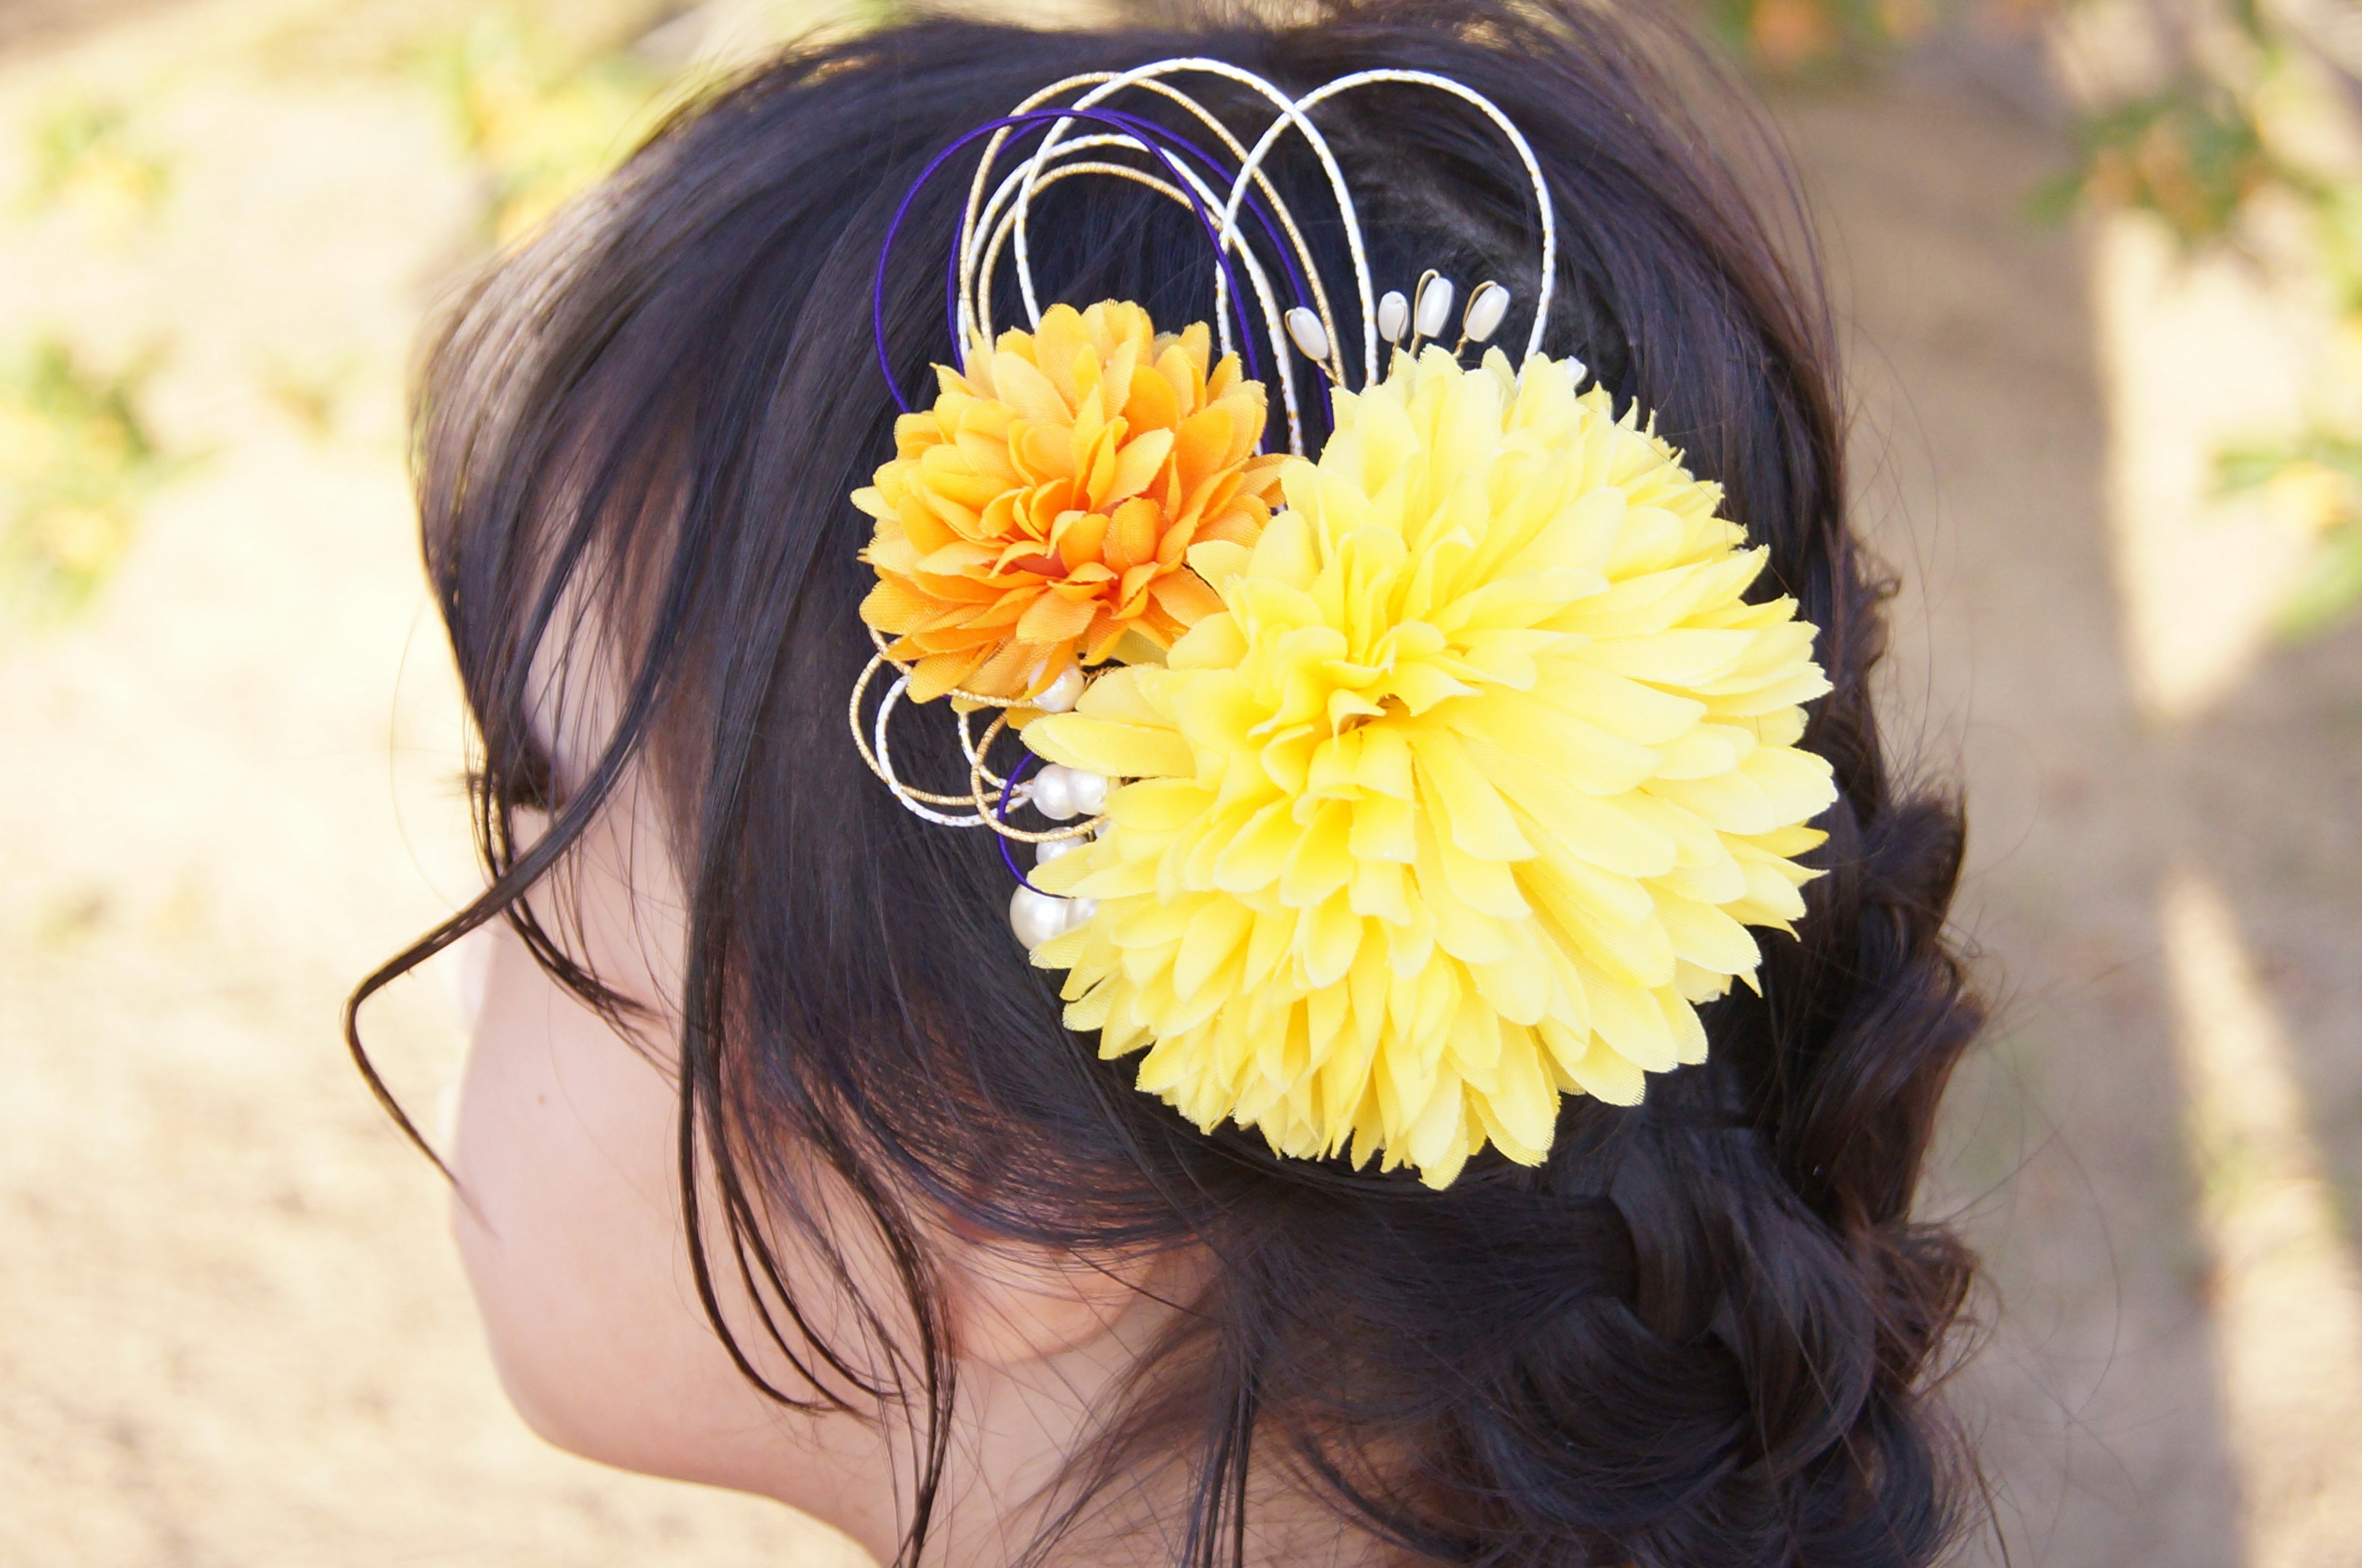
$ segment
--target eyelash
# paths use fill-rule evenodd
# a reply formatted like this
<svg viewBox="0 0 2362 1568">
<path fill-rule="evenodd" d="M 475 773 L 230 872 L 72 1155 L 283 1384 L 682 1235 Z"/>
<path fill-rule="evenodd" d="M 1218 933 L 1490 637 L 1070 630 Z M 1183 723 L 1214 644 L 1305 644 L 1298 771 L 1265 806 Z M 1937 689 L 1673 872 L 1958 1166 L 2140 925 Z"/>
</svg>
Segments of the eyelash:
<svg viewBox="0 0 2362 1568">
<path fill-rule="evenodd" d="M 537 746 L 527 744 L 515 767 L 500 770 L 485 767 L 472 770 L 468 778 L 471 791 L 490 797 L 509 811 L 523 810 L 555 815 L 563 805 L 555 787 L 554 768 Z"/>
</svg>

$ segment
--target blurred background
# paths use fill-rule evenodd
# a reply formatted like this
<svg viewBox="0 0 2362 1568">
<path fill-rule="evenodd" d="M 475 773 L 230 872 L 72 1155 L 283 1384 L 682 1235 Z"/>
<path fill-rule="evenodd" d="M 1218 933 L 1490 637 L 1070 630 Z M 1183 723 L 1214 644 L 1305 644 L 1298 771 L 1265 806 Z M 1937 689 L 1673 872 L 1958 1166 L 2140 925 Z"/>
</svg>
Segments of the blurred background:
<svg viewBox="0 0 2362 1568">
<path fill-rule="evenodd" d="M 335 1019 L 349 983 L 470 890 L 458 779 L 464 726 L 417 569 L 403 462 L 402 391 L 417 326 L 456 280 L 619 158 L 667 102 L 787 39 L 877 25 L 887 0 L 0 0 L 0 1562 L 17 1567 L 855 1563 L 849 1545 L 769 1505 L 612 1474 L 542 1448 L 501 1400 L 443 1233 L 441 1186 L 374 1110 L 342 1056 Z M 1973 867 L 1959 920 L 1999 1006 L 1994 1030 L 1955 1088 L 1931 1209 L 1962 1216 L 1991 1264 L 1977 1346 L 1951 1395 L 1987 1455 L 1993 1514 L 1968 1562 L 2174 1568 L 2331 1568 L 2362 1562 L 2362 11 L 2350 0 L 1694 0 L 1702 22 L 1755 78 L 1802 167 L 1838 303 L 1853 379 L 1859 517 L 1901 580 L 1886 697 L 1893 745 L 1918 769 L 1967 780 Z M 427 976 L 385 998 L 370 1026 L 406 1098 L 430 1108 L 460 1048 L 454 1008 Z"/>
</svg>

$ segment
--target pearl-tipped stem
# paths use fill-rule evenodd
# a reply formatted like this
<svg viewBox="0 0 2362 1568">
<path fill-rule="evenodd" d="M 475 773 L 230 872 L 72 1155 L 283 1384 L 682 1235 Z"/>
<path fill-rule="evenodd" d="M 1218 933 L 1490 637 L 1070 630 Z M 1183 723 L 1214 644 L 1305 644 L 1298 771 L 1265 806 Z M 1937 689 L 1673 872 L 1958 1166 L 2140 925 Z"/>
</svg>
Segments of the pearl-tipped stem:
<svg viewBox="0 0 2362 1568">
<path fill-rule="evenodd" d="M 1298 305 L 1285 312 L 1284 321 L 1287 336 L 1306 359 L 1315 361 L 1324 361 L 1329 358 L 1330 348 L 1325 329 L 1318 315 L 1308 307 Z"/>
<path fill-rule="evenodd" d="M 1415 359 L 1425 333 L 1421 331 L 1418 325 L 1424 314 L 1414 302 L 1410 315 L 1410 334 L 1405 348 L 1406 353 Z M 1433 284 L 1440 279 L 1440 273 L 1431 267 L 1421 273 L 1414 287 L 1412 296 L 1413 302 L 1425 301 Z"/>
<path fill-rule="evenodd" d="M 1414 343 L 1422 338 L 1440 339 L 1449 322 L 1455 295 L 1454 286 L 1449 279 L 1431 271 L 1423 279 L 1414 304 Z"/>
<path fill-rule="evenodd" d="M 1496 282 L 1485 280 L 1472 293 L 1463 315 L 1462 342 L 1486 343 L 1490 341 L 1501 326 L 1509 305 L 1511 297 L 1508 290 Z"/>
<path fill-rule="evenodd" d="M 1472 293 L 1462 317 L 1462 331 L 1452 349 L 1453 358 L 1458 360 L 1472 344 L 1481 347 L 1489 341 L 1500 326 L 1510 300 L 1508 290 L 1487 279 Z"/>
<path fill-rule="evenodd" d="M 1400 348 L 1409 325 L 1410 312 L 1407 299 L 1401 291 L 1388 291 L 1380 299 L 1376 307 L 1376 326 L 1380 337 L 1393 346 Z"/>
<path fill-rule="evenodd" d="M 1289 309 L 1282 318 L 1287 335 L 1300 354 L 1309 362 L 1319 368 L 1332 384 L 1343 384 L 1334 362 L 1330 337 L 1319 315 L 1309 308 L 1300 305 Z"/>
</svg>

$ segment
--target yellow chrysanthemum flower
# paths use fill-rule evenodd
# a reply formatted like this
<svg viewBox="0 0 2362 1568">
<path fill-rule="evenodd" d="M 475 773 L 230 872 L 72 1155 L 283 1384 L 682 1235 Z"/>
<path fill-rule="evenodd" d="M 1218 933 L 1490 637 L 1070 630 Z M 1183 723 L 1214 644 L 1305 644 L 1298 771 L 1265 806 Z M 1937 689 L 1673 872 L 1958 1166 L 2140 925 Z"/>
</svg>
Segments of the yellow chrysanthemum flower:
<svg viewBox="0 0 2362 1568">
<path fill-rule="evenodd" d="M 1120 779 L 1100 839 L 1033 872 L 1043 889 L 1098 900 L 1086 923 L 1034 950 L 1035 964 L 1066 969 L 1067 1024 L 1100 1032 L 1107 1057 L 1147 1047 L 1137 1081 L 1208 1130 L 1227 1119 L 1260 1129 L 1281 1154 L 1407 1164 L 1441 1187 L 1489 1141 L 1516 1161 L 1538 1164 L 1551 1144 L 1562 1092 L 1637 1103 L 1648 1073 L 1703 1060 L 1707 1043 L 1695 1009 L 1760 965 L 1749 924 L 1783 929 L 1804 911 L 1798 856 L 1825 836 L 1804 824 L 1836 798 L 1829 766 L 1798 746 L 1805 702 L 1828 690 L 1791 600 L 1746 601 L 1764 562 L 1668 445 L 1576 384 L 1566 362 L 1530 359 L 1520 376 L 1496 350 L 1473 371 L 1434 348 L 1359 395 L 1337 395 L 1337 427 L 1317 465 L 1292 460 L 1283 477 L 1286 503 L 1253 547 L 1201 545 L 1190 558 L 1223 602 L 1172 648 L 1167 665 L 1121 668 L 1096 679 L 1075 712 L 1037 721 L 1026 739 L 1044 757 Z"/>
<path fill-rule="evenodd" d="M 1082 310 L 1054 304 L 1033 332 L 1008 330 L 962 374 L 939 366 L 940 392 L 932 406 L 897 420 L 898 456 L 851 498 L 877 525 L 864 556 L 879 576 L 860 611 L 868 624 L 894 637 L 890 657 L 913 664 L 910 696 L 923 702 L 957 688 L 1011 701 L 1039 692 L 1076 664 L 1105 661 L 1131 633 L 1152 657 L 1219 603 L 1184 559 L 1191 545 L 1214 539 L 1251 545 L 1269 514 L 1280 458 L 1255 454 L 1266 418 L 1263 385 L 1242 376 L 1235 354 L 1213 362 L 1205 325 L 1161 336 L 1140 305 L 1109 300 Z"/>
</svg>

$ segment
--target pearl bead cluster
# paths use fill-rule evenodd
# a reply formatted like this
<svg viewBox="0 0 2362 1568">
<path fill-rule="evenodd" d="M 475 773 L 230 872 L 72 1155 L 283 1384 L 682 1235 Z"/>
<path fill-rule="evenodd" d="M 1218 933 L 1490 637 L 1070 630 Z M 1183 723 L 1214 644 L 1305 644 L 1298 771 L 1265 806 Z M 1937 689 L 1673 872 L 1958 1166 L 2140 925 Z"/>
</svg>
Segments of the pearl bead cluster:
<svg viewBox="0 0 2362 1568">
<path fill-rule="evenodd" d="M 1038 812 L 1054 821 L 1068 821 L 1077 816 L 1097 816 L 1106 809 L 1109 780 L 1098 774 L 1053 763 L 1043 768 L 1025 786 L 1025 797 Z"/>
<path fill-rule="evenodd" d="M 1068 821 L 1077 816 L 1097 816 L 1104 810 L 1110 784 L 1105 776 L 1052 763 L 1024 785 L 1025 797 L 1039 813 L 1054 821 Z M 1097 911 L 1096 900 L 1060 898 L 1021 884 L 1012 893 L 1010 914 L 1012 930 L 1028 951 L 1087 922 Z M 1036 845 L 1034 864 L 1037 867 L 1092 843 L 1088 835 L 1045 841 Z"/>
</svg>

